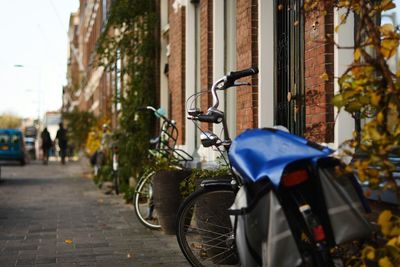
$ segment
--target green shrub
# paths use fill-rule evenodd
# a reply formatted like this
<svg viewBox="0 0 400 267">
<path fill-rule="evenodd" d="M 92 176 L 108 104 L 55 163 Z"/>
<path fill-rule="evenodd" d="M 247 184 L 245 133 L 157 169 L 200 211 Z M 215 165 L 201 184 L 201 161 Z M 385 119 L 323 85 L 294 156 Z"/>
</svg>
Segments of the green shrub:
<svg viewBox="0 0 400 267">
<path fill-rule="evenodd" d="M 225 176 L 231 175 L 231 171 L 228 166 L 223 166 L 217 169 L 193 169 L 191 175 L 189 176 L 180 183 L 180 190 L 182 198 L 186 198 L 188 196 L 196 190 L 196 181 L 201 180 L 212 179 L 216 177 Z"/>
</svg>

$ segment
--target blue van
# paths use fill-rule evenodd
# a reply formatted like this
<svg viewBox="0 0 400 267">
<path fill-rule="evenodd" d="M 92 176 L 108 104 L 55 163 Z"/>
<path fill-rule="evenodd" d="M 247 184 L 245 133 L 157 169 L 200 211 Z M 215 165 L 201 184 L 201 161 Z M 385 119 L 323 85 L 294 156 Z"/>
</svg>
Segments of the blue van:
<svg viewBox="0 0 400 267">
<path fill-rule="evenodd" d="M 22 131 L 18 129 L 0 129 L 0 160 L 9 161 L 19 161 L 21 165 L 25 165 L 26 161 L 25 160 L 25 149 Z"/>
</svg>

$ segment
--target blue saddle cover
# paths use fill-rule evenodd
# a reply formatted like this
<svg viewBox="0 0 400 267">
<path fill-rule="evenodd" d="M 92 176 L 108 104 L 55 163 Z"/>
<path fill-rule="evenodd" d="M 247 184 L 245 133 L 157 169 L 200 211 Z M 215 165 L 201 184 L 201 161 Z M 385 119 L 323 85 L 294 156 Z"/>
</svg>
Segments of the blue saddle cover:
<svg viewBox="0 0 400 267">
<path fill-rule="evenodd" d="M 229 151 L 229 158 L 232 165 L 242 176 L 245 182 L 256 182 L 265 179 L 269 179 L 276 187 L 279 186 L 281 177 L 284 169 L 288 164 L 297 160 L 306 159 L 316 159 L 327 156 L 333 152 L 330 148 L 324 147 L 309 141 L 301 137 L 280 130 L 268 128 L 262 129 L 250 129 L 245 131 L 241 134 L 233 141 Z"/>
</svg>

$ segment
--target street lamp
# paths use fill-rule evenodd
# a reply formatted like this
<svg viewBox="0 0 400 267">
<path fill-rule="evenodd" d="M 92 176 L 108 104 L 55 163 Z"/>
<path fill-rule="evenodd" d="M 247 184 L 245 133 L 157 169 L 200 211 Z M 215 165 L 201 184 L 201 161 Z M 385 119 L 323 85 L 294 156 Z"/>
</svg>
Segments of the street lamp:
<svg viewBox="0 0 400 267">
<path fill-rule="evenodd" d="M 41 71 L 40 67 L 36 66 L 28 66 L 21 64 L 14 64 L 13 67 L 16 68 L 27 68 L 35 71 L 36 73 L 37 93 L 37 101 L 33 101 L 32 101 L 35 106 L 35 102 L 37 103 L 37 122 L 34 121 L 33 124 L 38 132 L 39 130 L 40 132 L 41 122 L 40 116 L 41 110 Z M 36 159 L 40 157 L 40 145 L 36 135 L 35 140 L 35 157 Z M 24 91 L 28 92 L 34 92 L 35 90 L 29 88 Z"/>
<path fill-rule="evenodd" d="M 34 66 L 28 66 L 21 64 L 14 64 L 13 67 L 18 68 L 29 68 L 35 71 L 37 71 L 37 81 L 38 85 L 37 92 L 37 106 L 38 104 L 37 111 L 37 124 L 40 125 L 40 121 L 41 105 L 41 85 L 40 81 L 41 77 L 41 73 L 40 69 L 37 69 L 40 67 Z M 34 90 L 28 89 L 25 91 L 32 91 Z"/>
</svg>

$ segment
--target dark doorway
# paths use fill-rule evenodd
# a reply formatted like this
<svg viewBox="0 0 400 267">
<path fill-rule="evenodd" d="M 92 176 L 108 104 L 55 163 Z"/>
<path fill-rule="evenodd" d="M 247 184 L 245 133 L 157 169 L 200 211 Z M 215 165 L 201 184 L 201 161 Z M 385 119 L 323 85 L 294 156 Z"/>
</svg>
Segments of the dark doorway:
<svg viewBox="0 0 400 267">
<path fill-rule="evenodd" d="M 275 26 L 276 40 L 276 60 L 277 64 L 276 73 L 276 82 L 277 80 L 275 107 L 275 124 L 287 127 L 291 133 L 303 135 L 305 126 L 304 71 L 304 21 L 302 9 L 303 0 L 275 0 L 276 20 Z"/>
</svg>

